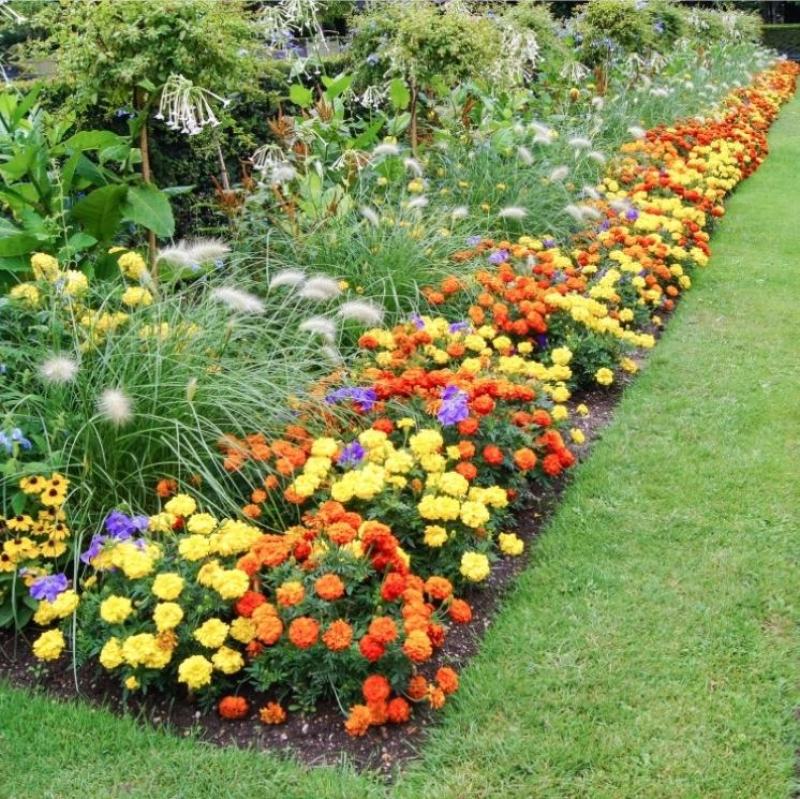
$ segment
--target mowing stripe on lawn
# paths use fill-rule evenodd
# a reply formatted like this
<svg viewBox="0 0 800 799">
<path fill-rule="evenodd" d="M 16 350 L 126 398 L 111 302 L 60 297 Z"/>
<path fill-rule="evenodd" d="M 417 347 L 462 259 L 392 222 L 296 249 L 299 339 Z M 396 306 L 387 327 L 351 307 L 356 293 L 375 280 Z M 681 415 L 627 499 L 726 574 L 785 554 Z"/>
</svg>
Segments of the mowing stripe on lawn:
<svg viewBox="0 0 800 799">
<path fill-rule="evenodd" d="M 712 266 L 697 279 L 643 373 L 625 395 L 614 420 L 579 473 L 479 653 L 463 675 L 461 692 L 424 748 L 422 756 L 390 789 L 344 768 L 307 769 L 276 757 L 182 741 L 83 706 L 59 704 L 4 687 L 0 690 L 0 799 L 267 797 L 318 799 L 337 797 L 599 799 L 782 799 L 791 793 L 799 729 L 792 712 L 798 701 L 800 557 L 796 523 L 800 492 L 800 418 L 797 401 L 800 369 L 796 339 L 796 299 L 800 294 L 800 268 L 797 261 L 800 196 L 800 99 L 793 99 L 770 134 L 772 152 L 760 171 L 740 187 L 714 240 Z"/>
</svg>

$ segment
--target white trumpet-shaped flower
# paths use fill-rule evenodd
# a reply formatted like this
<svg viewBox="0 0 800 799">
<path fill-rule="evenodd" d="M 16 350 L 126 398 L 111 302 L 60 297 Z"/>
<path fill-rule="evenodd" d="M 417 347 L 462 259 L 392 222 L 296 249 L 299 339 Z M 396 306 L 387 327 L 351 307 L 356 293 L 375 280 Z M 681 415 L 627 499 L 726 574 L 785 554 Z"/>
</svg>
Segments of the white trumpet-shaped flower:
<svg viewBox="0 0 800 799">
<path fill-rule="evenodd" d="M 168 128 L 193 136 L 199 134 L 207 126 L 218 127 L 220 122 L 213 110 L 210 100 L 217 101 L 225 108 L 230 102 L 210 91 L 198 86 L 182 75 L 172 73 L 163 87 L 158 111 L 155 117 L 166 122 Z"/>
</svg>

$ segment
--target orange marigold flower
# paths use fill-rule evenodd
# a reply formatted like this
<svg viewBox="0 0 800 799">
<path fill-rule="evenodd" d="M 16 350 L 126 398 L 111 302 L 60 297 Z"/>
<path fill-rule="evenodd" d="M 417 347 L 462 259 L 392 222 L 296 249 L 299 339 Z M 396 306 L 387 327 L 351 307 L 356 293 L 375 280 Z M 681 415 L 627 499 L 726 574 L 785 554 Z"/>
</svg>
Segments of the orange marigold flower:
<svg viewBox="0 0 800 799">
<path fill-rule="evenodd" d="M 552 424 L 552 419 L 550 415 L 546 410 L 540 409 L 534 411 L 532 415 L 531 415 L 533 423 L 544 428 Z"/>
<path fill-rule="evenodd" d="M 458 431 L 460 435 L 472 435 L 476 433 L 479 427 L 479 423 L 477 419 L 473 417 L 469 417 L 458 423 Z"/>
<path fill-rule="evenodd" d="M 388 680 L 385 676 L 378 674 L 374 674 L 367 677 L 362 684 L 362 693 L 367 703 L 372 703 L 386 701 L 389 697 L 391 693 L 391 686 Z"/>
<path fill-rule="evenodd" d="M 444 666 L 437 670 L 435 678 L 437 683 L 444 693 L 449 695 L 456 692 L 459 686 L 459 678 L 457 673 L 450 667 Z"/>
<path fill-rule="evenodd" d="M 407 700 L 401 697 L 395 697 L 387 703 L 386 715 L 389 722 L 397 724 L 407 722 L 411 714 L 411 708 Z"/>
<path fill-rule="evenodd" d="M 415 675 L 410 679 L 407 690 L 407 693 L 410 698 L 415 701 L 419 701 L 427 695 L 428 691 L 428 683 L 426 679 L 423 675 Z"/>
<path fill-rule="evenodd" d="M 475 465 L 468 461 L 461 461 L 456 465 L 454 470 L 467 480 L 470 481 L 477 477 L 478 471 Z"/>
<path fill-rule="evenodd" d="M 367 705 L 370 710 L 371 716 L 371 721 L 372 725 L 379 726 L 385 724 L 388 719 L 388 707 L 387 702 L 382 700 L 377 702 L 368 702 Z"/>
<path fill-rule="evenodd" d="M 372 423 L 372 428 L 376 430 L 381 431 L 389 435 L 394 431 L 394 424 L 391 419 L 384 417 L 377 419 Z"/>
<path fill-rule="evenodd" d="M 261 509 L 258 505 L 250 503 L 246 505 L 242 508 L 242 513 L 249 518 L 256 519 L 260 517 L 262 513 Z"/>
<path fill-rule="evenodd" d="M 465 460 L 475 457 L 476 449 L 474 443 L 467 440 L 460 440 L 457 445 L 461 458 Z"/>
<path fill-rule="evenodd" d="M 256 557 L 250 553 L 248 553 L 237 560 L 236 567 L 245 572 L 251 577 L 255 575 L 259 568 L 260 564 Z"/>
<path fill-rule="evenodd" d="M 251 497 L 251 501 L 258 504 L 262 503 L 267 499 L 267 494 L 265 490 L 260 488 L 257 488 L 252 490 Z"/>
<path fill-rule="evenodd" d="M 299 604 L 305 598 L 305 591 L 302 584 L 297 581 L 287 581 L 277 588 L 276 593 L 276 598 L 279 604 L 287 607 Z"/>
<path fill-rule="evenodd" d="M 373 636 L 367 634 L 360 639 L 359 644 L 359 649 L 363 657 L 370 662 L 375 662 L 385 655 L 385 647 L 383 643 Z"/>
<path fill-rule="evenodd" d="M 276 702 L 269 702 L 259 710 L 259 716 L 260 720 L 263 724 L 270 725 L 275 725 L 285 723 L 287 716 L 286 712 L 280 704 Z"/>
<path fill-rule="evenodd" d="M 266 603 L 266 597 L 262 594 L 255 591 L 249 590 L 236 602 L 235 609 L 238 615 L 250 618 L 257 607 Z"/>
<path fill-rule="evenodd" d="M 444 691 L 440 688 L 435 686 L 431 686 L 427 697 L 430 704 L 433 709 L 439 709 L 444 706 L 446 699 Z"/>
<path fill-rule="evenodd" d="M 223 719 L 230 720 L 237 720 L 245 717 L 249 711 L 249 703 L 244 697 L 232 696 L 225 696 L 218 702 L 218 710 L 219 714 Z"/>
<path fill-rule="evenodd" d="M 470 404 L 472 410 L 479 415 L 484 416 L 489 414 L 495 409 L 495 402 L 489 395 L 483 395 L 475 398 Z"/>
<path fill-rule="evenodd" d="M 364 735 L 369 728 L 372 722 L 372 713 L 367 705 L 357 704 L 352 707 L 348 718 L 345 723 L 345 729 L 348 734 L 354 737 L 359 737 Z"/>
<path fill-rule="evenodd" d="M 156 485 L 156 493 L 159 498 L 168 498 L 177 492 L 178 487 L 177 482 L 173 479 L 160 479 Z"/>
<path fill-rule="evenodd" d="M 425 583 L 425 592 L 434 599 L 443 600 L 450 596 L 453 590 L 452 584 L 445 578 L 438 576 L 432 576 Z"/>
<path fill-rule="evenodd" d="M 383 644 L 388 644 L 396 640 L 398 634 L 397 627 L 393 619 L 389 617 L 384 616 L 374 618 L 371 622 L 368 629 L 368 635 L 378 640 Z"/>
<path fill-rule="evenodd" d="M 257 605 L 252 612 L 251 618 L 255 624 L 259 624 L 268 618 L 273 617 L 277 617 L 277 611 L 274 605 L 268 602 L 264 602 L 264 603 Z"/>
<path fill-rule="evenodd" d="M 542 460 L 542 468 L 545 473 L 550 476 L 557 476 L 562 470 L 561 462 L 557 454 L 549 454 Z"/>
<path fill-rule="evenodd" d="M 345 620 L 339 619 L 331 623 L 331 624 L 322 636 L 322 640 L 325 645 L 330 651 L 337 652 L 344 651 L 350 647 L 353 637 L 353 631 L 351 626 Z"/>
<path fill-rule="evenodd" d="M 504 457 L 502 452 L 496 445 L 487 445 L 483 450 L 482 457 L 489 465 L 499 465 L 503 463 Z"/>
<path fill-rule="evenodd" d="M 448 609 L 448 614 L 452 621 L 463 624 L 471 621 L 472 617 L 472 610 L 469 604 L 465 601 L 461 599 L 454 599 L 451 603 Z"/>
<path fill-rule="evenodd" d="M 263 484 L 266 491 L 270 491 L 275 489 L 278 485 L 278 478 L 274 475 L 271 474 L 266 476 L 263 480 Z"/>
<path fill-rule="evenodd" d="M 523 471 L 530 471 L 535 467 L 537 460 L 536 454 L 530 448 L 520 448 L 514 452 L 514 461 L 518 468 Z"/>
<path fill-rule="evenodd" d="M 390 572 L 386 577 L 381 588 L 381 596 L 384 601 L 392 602 L 399 598 L 403 593 L 407 586 L 407 579 L 405 576 L 395 572 Z"/>
<path fill-rule="evenodd" d="M 325 532 L 330 540 L 339 545 L 343 546 L 349 543 L 355 539 L 357 535 L 357 530 L 343 522 L 336 522 L 326 527 Z"/>
<path fill-rule="evenodd" d="M 292 548 L 292 542 L 289 536 L 269 534 L 260 537 L 251 548 L 251 553 L 259 560 L 262 565 L 272 568 L 279 566 L 288 558 Z"/>
<path fill-rule="evenodd" d="M 274 645 L 279 639 L 283 632 L 283 622 L 276 616 L 268 616 L 259 622 L 256 628 L 256 636 L 261 642 L 267 645 Z"/>
<path fill-rule="evenodd" d="M 414 662 L 419 663 L 426 661 L 432 656 L 433 650 L 431 642 L 426 632 L 419 630 L 412 630 L 407 636 L 403 646 L 403 650 L 407 657 Z"/>
<path fill-rule="evenodd" d="M 345 592 L 345 585 L 337 575 L 333 574 L 324 574 L 315 581 L 315 591 L 320 598 L 327 601 L 334 601 L 342 597 Z"/>
<path fill-rule="evenodd" d="M 315 620 L 309 617 L 299 617 L 291 622 L 289 629 L 289 640 L 296 646 L 301 649 L 308 649 L 316 644 L 319 636 L 319 623 Z"/>
</svg>

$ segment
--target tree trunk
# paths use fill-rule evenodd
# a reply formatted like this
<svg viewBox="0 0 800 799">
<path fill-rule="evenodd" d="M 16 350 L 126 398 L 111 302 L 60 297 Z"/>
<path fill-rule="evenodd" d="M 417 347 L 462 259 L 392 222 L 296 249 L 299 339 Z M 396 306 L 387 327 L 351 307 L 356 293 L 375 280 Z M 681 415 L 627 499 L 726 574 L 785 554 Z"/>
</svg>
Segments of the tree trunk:
<svg viewBox="0 0 800 799">
<path fill-rule="evenodd" d="M 153 184 L 150 161 L 149 144 L 149 123 L 145 115 L 140 130 L 139 141 L 141 156 L 141 168 L 143 181 L 148 184 Z M 148 230 L 148 259 L 153 280 L 157 282 L 158 270 L 156 257 L 157 251 L 156 237 L 154 231 Z M 142 89 L 137 88 L 134 93 L 134 107 L 138 110 L 143 110 L 145 103 Z"/>
<path fill-rule="evenodd" d="M 411 89 L 410 120 L 409 132 L 410 136 L 410 142 L 413 155 L 417 158 L 418 152 L 417 115 L 418 97 L 418 91 L 416 85 L 412 83 Z"/>
</svg>

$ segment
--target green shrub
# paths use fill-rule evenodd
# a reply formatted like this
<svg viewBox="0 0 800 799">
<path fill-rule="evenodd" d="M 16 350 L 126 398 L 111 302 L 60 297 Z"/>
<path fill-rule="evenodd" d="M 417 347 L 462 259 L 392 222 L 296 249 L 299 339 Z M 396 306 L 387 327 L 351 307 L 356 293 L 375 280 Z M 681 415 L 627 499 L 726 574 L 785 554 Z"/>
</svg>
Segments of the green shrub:
<svg viewBox="0 0 800 799">
<path fill-rule="evenodd" d="M 800 24 L 795 24 L 791 25 L 764 25 L 762 33 L 763 43 L 767 46 L 775 49 L 783 54 L 796 59 L 800 57 Z"/>
<path fill-rule="evenodd" d="M 681 5 L 673 0 L 650 0 L 646 8 L 654 33 L 654 46 L 660 53 L 667 53 L 677 40 L 687 33 L 688 25 L 685 12 Z"/>
<path fill-rule="evenodd" d="M 655 37 L 651 22 L 647 13 L 638 9 L 633 0 L 590 0 L 578 22 L 578 30 L 582 38 L 581 50 L 583 59 L 587 64 L 595 65 L 607 62 L 613 55 L 637 53 L 643 54 L 652 49 Z"/>
</svg>

